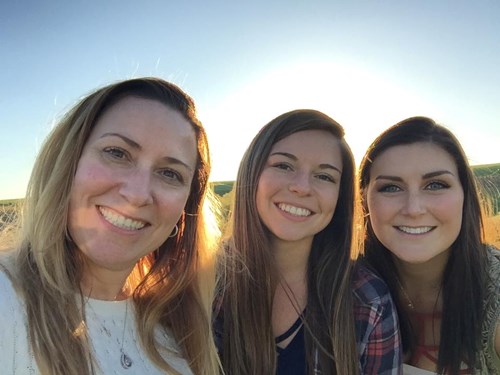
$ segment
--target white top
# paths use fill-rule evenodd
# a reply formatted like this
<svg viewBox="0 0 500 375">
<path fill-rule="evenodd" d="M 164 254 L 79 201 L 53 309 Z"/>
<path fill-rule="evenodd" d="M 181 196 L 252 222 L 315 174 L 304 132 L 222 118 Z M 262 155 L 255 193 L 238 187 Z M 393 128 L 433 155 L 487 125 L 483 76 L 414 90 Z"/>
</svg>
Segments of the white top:
<svg viewBox="0 0 500 375">
<path fill-rule="evenodd" d="M 406 364 L 404 364 L 403 367 L 403 375 L 437 375 L 435 374 L 437 373 L 422 369 Z"/>
<path fill-rule="evenodd" d="M 85 308 L 88 332 L 97 365 L 96 373 L 100 375 L 150 375 L 166 374 L 152 363 L 142 348 L 137 332 L 135 321 L 135 311 L 132 303 L 128 301 L 105 301 L 89 299 Z M 0 272 L 0 370 L 1 374 L 18 375 L 36 375 L 40 374 L 29 343 L 26 312 L 9 279 L 4 272 Z M 193 375 L 185 359 L 170 353 L 164 353 L 164 357 L 170 365 L 183 375 Z M 177 347 L 173 339 L 164 332 L 158 328 L 156 335 L 160 343 L 175 351 Z M 128 368 L 124 368 L 121 363 L 123 341 L 123 351 L 133 364 Z M 126 315 L 125 329 L 124 324 Z"/>
</svg>

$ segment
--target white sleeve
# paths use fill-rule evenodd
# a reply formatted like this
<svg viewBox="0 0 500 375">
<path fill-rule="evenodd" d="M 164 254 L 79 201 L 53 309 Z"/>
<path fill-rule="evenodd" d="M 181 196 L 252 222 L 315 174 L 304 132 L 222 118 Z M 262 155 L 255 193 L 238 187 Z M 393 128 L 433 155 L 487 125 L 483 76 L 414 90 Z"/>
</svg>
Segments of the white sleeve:
<svg viewBox="0 0 500 375">
<path fill-rule="evenodd" d="M 10 280 L 5 273 L 0 271 L 0 372 L 3 374 L 18 374 L 29 369 L 33 369 L 34 366 L 28 345 L 28 339 L 25 310 Z"/>
</svg>

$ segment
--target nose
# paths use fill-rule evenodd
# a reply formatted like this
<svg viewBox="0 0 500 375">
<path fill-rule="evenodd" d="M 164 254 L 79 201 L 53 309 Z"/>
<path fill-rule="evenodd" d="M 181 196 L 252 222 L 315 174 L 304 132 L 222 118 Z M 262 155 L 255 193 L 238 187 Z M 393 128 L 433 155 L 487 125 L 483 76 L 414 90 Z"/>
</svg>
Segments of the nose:
<svg viewBox="0 0 500 375">
<path fill-rule="evenodd" d="M 403 213 L 410 216 L 417 216 L 422 214 L 426 212 L 426 208 L 425 199 L 417 192 L 409 192 L 406 196 L 403 208 Z"/>
<path fill-rule="evenodd" d="M 310 193 L 311 189 L 311 182 L 308 173 L 301 172 L 299 173 L 294 174 L 289 184 L 289 189 L 290 191 L 300 195 L 306 195 Z"/>
<path fill-rule="evenodd" d="M 149 171 L 137 169 L 128 173 L 123 176 L 123 180 L 120 186 L 119 191 L 120 195 L 129 203 L 134 206 L 139 207 L 153 203 L 153 196 L 151 176 Z"/>
</svg>

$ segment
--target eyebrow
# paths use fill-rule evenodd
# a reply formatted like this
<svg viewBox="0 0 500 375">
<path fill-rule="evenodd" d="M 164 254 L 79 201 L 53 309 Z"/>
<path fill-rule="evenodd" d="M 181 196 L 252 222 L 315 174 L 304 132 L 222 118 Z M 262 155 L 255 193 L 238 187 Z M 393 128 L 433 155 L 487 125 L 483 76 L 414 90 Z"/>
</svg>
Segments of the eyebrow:
<svg viewBox="0 0 500 375">
<path fill-rule="evenodd" d="M 141 145 L 129 138 L 121 134 L 117 133 L 105 133 L 99 138 L 112 137 L 118 137 L 121 139 L 130 146 L 138 150 L 142 150 L 142 149 Z M 193 168 L 179 159 L 172 157 L 167 156 L 162 158 L 162 160 L 164 160 L 169 163 L 183 166 L 192 173 L 193 169 Z"/>
<path fill-rule="evenodd" d="M 120 138 L 130 146 L 137 149 L 141 150 L 142 148 L 138 143 L 127 137 L 118 133 L 105 133 L 99 138 L 111 137 L 115 136 Z"/>
<path fill-rule="evenodd" d="M 289 158 L 295 161 L 299 160 L 298 159 L 295 155 L 289 153 L 283 152 L 273 152 L 275 153 L 271 153 L 270 156 L 279 155 Z M 323 163 L 319 165 L 320 168 L 325 169 L 331 169 L 335 170 L 339 173 L 342 174 L 342 170 L 330 164 L 326 163 Z"/>
<path fill-rule="evenodd" d="M 447 174 L 454 176 L 455 175 L 451 172 L 447 170 L 440 170 L 438 171 L 430 172 L 423 175 L 421 179 L 427 179 Z M 384 175 L 380 175 L 375 178 L 375 180 L 379 180 L 383 179 L 388 180 L 400 182 L 404 181 L 403 180 L 402 178 L 397 176 Z"/>
</svg>

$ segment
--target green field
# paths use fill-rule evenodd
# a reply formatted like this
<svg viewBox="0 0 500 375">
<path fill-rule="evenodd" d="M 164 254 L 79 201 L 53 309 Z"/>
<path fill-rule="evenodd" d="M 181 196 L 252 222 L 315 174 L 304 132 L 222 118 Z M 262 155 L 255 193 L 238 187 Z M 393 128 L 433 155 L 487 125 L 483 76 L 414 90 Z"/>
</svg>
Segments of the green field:
<svg viewBox="0 0 500 375">
<path fill-rule="evenodd" d="M 491 202 L 492 213 L 496 215 L 500 213 L 500 164 L 489 164 L 487 165 L 473 166 L 473 171 L 477 179 L 479 187 L 484 195 L 488 197 Z"/>
</svg>

